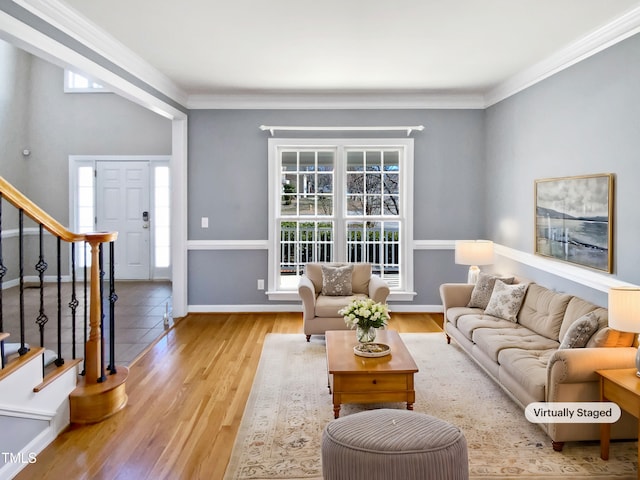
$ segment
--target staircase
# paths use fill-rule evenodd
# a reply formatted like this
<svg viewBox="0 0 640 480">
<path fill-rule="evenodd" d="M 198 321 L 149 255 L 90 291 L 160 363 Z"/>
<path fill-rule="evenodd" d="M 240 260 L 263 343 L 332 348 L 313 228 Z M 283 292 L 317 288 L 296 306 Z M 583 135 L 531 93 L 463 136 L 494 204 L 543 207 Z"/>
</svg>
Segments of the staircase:
<svg viewBox="0 0 640 480">
<path fill-rule="evenodd" d="M 114 288 L 114 243 L 117 238 L 116 232 L 74 233 L 65 228 L 0 176 L 0 478 L 11 478 L 27 465 L 36 461 L 36 455 L 52 441 L 71 423 L 92 423 L 102 421 L 124 408 L 127 402 L 125 387 L 128 372 L 127 367 L 115 366 L 114 309 L 117 298 Z M 8 287 L 19 289 L 19 306 L 4 301 L 2 293 Z M 55 277 L 44 277 L 52 258 L 55 262 Z M 70 257 L 67 275 L 63 275 L 62 259 Z M 10 222 L 2 219 L 7 207 L 13 209 L 9 213 Z M 102 246 L 108 246 L 108 258 L 106 262 Z M 76 268 L 76 259 L 81 259 L 82 268 Z M 105 263 L 109 266 L 109 272 L 104 271 Z M 9 250 L 11 256 L 2 255 Z"/>
</svg>

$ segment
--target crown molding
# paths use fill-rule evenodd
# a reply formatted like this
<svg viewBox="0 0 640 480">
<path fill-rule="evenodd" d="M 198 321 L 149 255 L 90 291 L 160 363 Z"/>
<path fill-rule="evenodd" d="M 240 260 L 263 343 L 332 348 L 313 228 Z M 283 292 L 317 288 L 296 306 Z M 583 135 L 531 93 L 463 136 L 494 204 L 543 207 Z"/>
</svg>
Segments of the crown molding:
<svg viewBox="0 0 640 480">
<path fill-rule="evenodd" d="M 21 6 L 44 21 L 85 45 L 89 49 L 93 51 L 127 71 L 147 84 L 183 106 L 187 103 L 188 95 L 171 80 L 113 37 L 63 2 L 56 0 L 12 0 L 16 4 Z"/>
<path fill-rule="evenodd" d="M 597 29 L 576 41 L 561 49 L 549 57 L 507 79 L 485 95 L 485 107 L 487 108 L 585 59 L 640 32 L 640 6 L 629 11 L 608 24 Z"/>
<path fill-rule="evenodd" d="M 420 92 L 321 93 L 277 92 L 237 93 L 206 95 L 189 95 L 170 79 L 103 30 L 60 0 L 11 0 L 16 4 L 83 44 L 90 50 L 105 58 L 180 105 L 190 109 L 485 109 L 635 34 L 640 32 L 640 6 L 574 42 L 542 61 L 514 75 L 487 92 L 461 93 L 446 91 Z"/>
<path fill-rule="evenodd" d="M 385 92 L 375 93 L 335 93 L 331 94 L 299 93 L 264 93 L 244 94 L 190 95 L 187 104 L 188 109 L 365 109 L 485 109 L 485 100 L 483 94 L 427 93 L 391 93 Z"/>
</svg>

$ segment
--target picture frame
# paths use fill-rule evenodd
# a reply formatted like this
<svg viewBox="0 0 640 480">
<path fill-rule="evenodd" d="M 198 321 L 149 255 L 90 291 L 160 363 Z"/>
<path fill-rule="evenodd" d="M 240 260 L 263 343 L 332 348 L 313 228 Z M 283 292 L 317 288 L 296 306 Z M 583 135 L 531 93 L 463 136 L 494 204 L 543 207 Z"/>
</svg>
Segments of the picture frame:
<svg viewBox="0 0 640 480">
<path fill-rule="evenodd" d="M 614 175 L 609 173 L 568 177 L 552 178 L 535 180 L 534 196 L 535 204 L 535 253 L 539 255 L 608 273 L 612 273 L 613 246 L 612 242 L 613 228 L 613 197 Z"/>
</svg>

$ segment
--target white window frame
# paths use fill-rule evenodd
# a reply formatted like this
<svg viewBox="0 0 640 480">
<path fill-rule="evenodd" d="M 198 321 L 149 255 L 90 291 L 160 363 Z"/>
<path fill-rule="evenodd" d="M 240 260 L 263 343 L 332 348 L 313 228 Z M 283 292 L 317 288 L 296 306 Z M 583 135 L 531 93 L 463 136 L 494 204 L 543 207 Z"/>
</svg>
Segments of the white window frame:
<svg viewBox="0 0 640 480">
<path fill-rule="evenodd" d="M 334 149 L 336 153 L 336 165 L 334 169 L 334 190 L 335 198 L 346 196 L 346 167 L 340 164 L 339 158 L 346 158 L 346 150 L 354 148 L 372 149 L 377 148 L 400 148 L 404 154 L 400 159 L 400 220 L 402 224 L 402 233 L 400 239 L 400 271 L 402 272 L 401 287 L 391 289 L 389 300 L 405 301 L 414 299 L 413 282 L 413 201 L 414 142 L 413 138 L 403 139 L 396 138 L 320 139 L 302 139 L 268 138 L 269 184 L 269 210 L 268 219 L 269 225 L 268 248 L 268 295 L 270 300 L 300 300 L 296 290 L 284 290 L 279 288 L 280 267 L 279 263 L 280 241 L 280 232 L 276 228 L 279 218 L 279 208 L 282 196 L 281 188 L 280 151 L 284 149 L 293 149 L 316 148 L 325 150 Z M 336 222 L 335 239 L 346 237 L 342 225 L 349 220 L 358 220 L 349 218 L 341 211 L 334 215 Z M 345 254 L 343 244 L 340 242 L 335 244 L 336 261 L 340 261 L 340 256 Z"/>
</svg>

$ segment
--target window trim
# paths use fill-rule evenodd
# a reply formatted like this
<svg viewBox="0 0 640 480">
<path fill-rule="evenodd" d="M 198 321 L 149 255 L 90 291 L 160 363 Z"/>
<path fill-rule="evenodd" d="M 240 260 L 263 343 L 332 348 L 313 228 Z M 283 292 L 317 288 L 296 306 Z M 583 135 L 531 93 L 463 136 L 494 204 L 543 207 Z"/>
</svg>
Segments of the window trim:
<svg viewBox="0 0 640 480">
<path fill-rule="evenodd" d="M 316 139 L 302 138 L 268 138 L 268 223 L 269 227 L 268 238 L 268 285 L 267 294 L 270 300 L 300 300 L 296 290 L 278 290 L 279 267 L 277 268 L 279 241 L 275 227 L 281 195 L 281 191 L 277 187 L 281 173 L 279 169 L 279 151 L 286 148 L 299 149 L 310 148 L 327 149 L 335 149 L 337 158 L 342 155 L 347 148 L 380 148 L 400 147 L 405 151 L 400 178 L 400 193 L 403 210 L 404 234 L 401 239 L 401 255 L 400 262 L 404 280 L 402 289 L 392 289 L 388 300 L 406 301 L 412 300 L 416 294 L 413 290 L 414 283 L 413 260 L 413 206 L 414 138 L 320 138 Z M 348 217 L 339 214 L 336 218 L 336 222 L 349 221 Z M 336 185 L 336 193 L 345 194 L 341 186 Z M 336 245 L 339 251 L 343 247 Z"/>
</svg>

